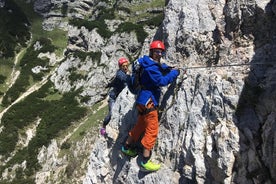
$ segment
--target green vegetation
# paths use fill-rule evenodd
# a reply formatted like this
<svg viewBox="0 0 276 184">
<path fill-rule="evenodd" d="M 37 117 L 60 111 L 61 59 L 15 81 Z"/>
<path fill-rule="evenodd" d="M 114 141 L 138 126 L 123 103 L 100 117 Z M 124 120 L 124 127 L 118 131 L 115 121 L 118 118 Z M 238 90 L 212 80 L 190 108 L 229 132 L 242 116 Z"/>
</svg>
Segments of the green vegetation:
<svg viewBox="0 0 276 184">
<path fill-rule="evenodd" d="M 140 3 L 130 4 L 132 5 L 128 7 L 128 11 L 126 8 L 127 7 L 118 7 L 118 9 L 122 10 L 130 14 L 130 17 L 128 21 L 131 22 L 136 23 L 141 21 L 142 20 L 147 20 L 151 17 L 159 16 L 158 15 L 158 14 L 163 16 L 163 9 L 165 5 L 165 0 L 152 0 L 152 1 Z M 157 8 L 162 9 L 160 10 L 162 11 L 153 13 L 147 10 L 153 9 L 152 8 L 158 9 Z M 116 16 L 121 17 L 119 18 L 123 19 L 125 18 L 121 15 L 117 14 Z M 140 12 L 138 15 L 137 12 Z M 147 23 L 143 24 L 146 25 L 146 24 Z"/>
<path fill-rule="evenodd" d="M 0 56 L 6 58 L 15 56 L 15 52 L 18 52 L 22 47 L 26 47 L 26 43 L 30 38 L 30 34 L 28 24 L 29 26 L 29 23 L 26 16 L 25 15 L 13 0 L 8 0 L 10 1 L 6 1 L 4 8 L 0 8 L 0 18 L 1 16 L 0 22 L 1 26 L 0 27 Z"/>
<path fill-rule="evenodd" d="M 104 21 L 106 19 L 113 19 L 114 17 L 114 9 L 106 9 L 103 7 L 98 7 L 98 10 L 100 10 L 100 12 L 97 17 L 96 20 L 92 21 L 89 21 L 81 19 L 76 19 L 76 18 L 69 20 L 69 24 L 73 25 L 79 28 L 83 26 L 87 28 L 90 31 L 96 28 L 97 28 L 97 32 L 104 38 L 110 38 L 112 34 L 112 32 L 108 30 L 107 26 Z"/>
<path fill-rule="evenodd" d="M 47 32 L 42 34 L 42 37 L 44 34 L 46 38 L 50 39 L 52 44 L 55 48 L 54 52 L 58 55 L 56 56 L 61 56 L 63 53 L 65 47 L 66 49 L 67 44 L 67 40 L 68 40 L 67 36 L 67 32 L 64 31 L 56 28 L 55 29 L 51 31 L 47 31 Z"/>
<path fill-rule="evenodd" d="M 137 25 L 130 22 L 127 22 L 120 24 L 117 30 L 115 31 L 118 32 L 128 32 L 135 31 L 137 36 L 138 42 L 143 43 L 143 42 L 148 35 L 144 30 L 142 25 Z"/>
<path fill-rule="evenodd" d="M 80 119 L 86 115 L 86 108 L 80 107 L 75 97 L 79 93 L 58 94 L 56 90 L 48 83 L 42 87 L 39 91 L 35 92 L 22 101 L 14 105 L 6 112 L 2 118 L 1 123 L 4 127 L 0 135 L 0 153 L 3 159 L 8 157 L 14 150 L 18 151 L 6 165 L 0 168 L 0 173 L 11 166 L 17 163 L 22 163 L 25 159 L 27 162 L 27 169 L 23 171 L 21 168 L 16 170 L 16 179 L 11 182 L 7 181 L 1 181 L 1 183 L 35 183 L 32 176 L 39 167 L 36 156 L 40 147 L 43 145 L 47 146 L 51 140 L 57 136 L 60 130 L 66 129 L 71 123 Z M 7 5 L 11 4 L 12 8 L 17 11 L 12 11 L 15 15 L 7 14 L 7 9 L 1 9 L 0 12 L 1 21 L 7 21 L 1 24 L 7 27 L 0 27 L 1 35 L 6 39 L 1 39 L 0 48 L 0 54 L 5 57 L 0 59 L 0 76 L 1 81 L 0 86 L 1 93 L 6 92 L 1 105 L 8 105 L 16 99 L 32 85 L 42 79 L 49 71 L 49 69 L 38 74 L 32 73 L 31 69 L 36 66 L 48 67 L 48 59 L 40 59 L 37 57 L 40 52 L 55 52 L 60 56 L 67 43 L 67 36 L 66 32 L 58 29 L 49 32 L 42 29 L 42 17 L 33 12 L 31 4 L 21 0 L 16 1 L 8 1 Z M 19 137 L 19 132 L 23 132 L 24 128 L 36 122 L 39 118 L 41 119 L 38 126 L 36 135 L 29 143 L 28 147 L 21 149 L 17 145 Z M 6 54 L 4 49 L 1 46 L 5 45 L 9 50 L 13 51 L 11 44 L 15 48 L 13 53 L 17 52 L 28 45 L 24 44 L 30 39 L 29 35 L 16 40 L 23 30 L 27 30 L 27 34 L 31 29 L 33 41 L 30 41 L 29 47 L 18 56 L 19 61 L 18 66 L 14 66 L 11 58 L 15 56 L 10 53 Z M 9 81 L 13 68 L 20 70 L 20 74 L 13 86 L 6 91 L 7 87 L 4 81 Z M 35 51 L 33 46 L 38 41 L 42 48 Z M 19 23 L 24 17 L 24 26 L 20 27 L 23 23 Z M 6 29 L 11 36 L 9 38 L 5 33 Z M 27 25 L 31 24 L 31 27 L 27 27 Z"/>
<path fill-rule="evenodd" d="M 124 7 L 118 7 L 118 11 L 122 11 L 128 14 L 131 14 L 131 12 L 130 8 Z M 118 16 L 118 15 L 117 14 L 117 16 Z"/>
<path fill-rule="evenodd" d="M 82 26 L 86 27 L 89 31 L 90 31 L 95 28 L 99 29 L 97 31 L 102 37 L 106 38 L 110 38 L 110 37 L 113 33 L 107 29 L 107 25 L 104 22 L 100 21 L 88 21 L 80 19 L 74 19 L 69 21 L 69 23 L 79 28 Z M 142 43 L 144 40 L 148 35 L 144 30 L 143 27 L 143 25 L 134 24 L 130 22 L 126 22 L 126 23 L 121 24 L 117 30 L 114 32 L 120 32 L 118 33 L 135 31 L 139 42 Z"/>
<path fill-rule="evenodd" d="M 1 75 L 0 76 L 0 84 L 3 84 L 5 82 L 6 78 L 5 76 Z"/>
<path fill-rule="evenodd" d="M 144 26 L 148 26 L 152 25 L 157 27 L 160 26 L 164 18 L 163 11 L 152 13 L 145 10 L 156 7 L 162 9 L 166 3 L 163 1 L 155 0 L 151 2 L 135 4 L 128 7 L 116 6 L 118 7 L 110 9 L 106 9 L 103 7 L 98 7 L 99 14 L 97 15 L 96 20 L 92 21 L 80 19 L 73 19 L 69 21 L 69 24 L 73 25 L 79 28 L 82 26 L 86 27 L 90 31 L 96 28 L 98 33 L 104 38 L 110 38 L 112 34 L 117 33 L 130 32 L 134 31 L 137 36 L 138 42 L 142 43 L 148 35 L 144 30 Z M 119 25 L 118 29 L 113 32 L 109 31 L 105 22 L 105 20 L 109 20 L 111 19 L 128 20 L 128 22 L 125 22 Z M 125 17 L 125 15 L 120 14 L 120 11 L 127 13 L 130 17 Z M 136 12 L 140 12 L 144 10 L 144 13 L 136 14 Z"/>
<path fill-rule="evenodd" d="M 7 76 L 11 73 L 13 66 L 12 59 L 10 58 L 0 58 L 0 67 L 1 65 L 0 70 L 0 75 Z"/>
<path fill-rule="evenodd" d="M 46 31 L 42 29 L 42 18 L 36 13 L 33 10 L 32 4 L 26 2 L 22 0 L 10 0 L 5 2 L 5 7 L 0 9 L 0 17 L 1 17 L 0 21 L 1 25 L 0 30 L 0 56 L 7 57 L 14 57 L 16 52 L 27 46 L 26 44 L 30 39 L 30 31 L 32 32 L 32 36 L 34 40 L 40 39 L 42 35 L 47 38 L 53 41 L 53 45 L 59 48 L 56 50 L 57 54 L 61 54 L 67 43 L 67 35 L 65 31 L 58 29 L 51 31 Z M 65 5 L 63 11 L 66 11 L 66 7 Z"/>
<path fill-rule="evenodd" d="M 98 121 L 104 118 L 107 112 L 108 108 L 107 106 L 98 110 L 98 109 L 101 104 L 102 103 L 98 103 L 93 106 L 91 112 L 93 112 L 89 114 L 87 118 L 88 118 L 84 123 L 83 125 L 78 128 L 78 130 L 74 132 L 74 134 L 70 137 L 69 141 L 73 143 L 79 141 L 87 131 L 88 130 L 92 129 L 96 126 L 98 125 Z M 96 111 L 96 113 L 92 113 L 95 111 Z"/>
<path fill-rule="evenodd" d="M 152 0 L 147 2 L 136 4 L 130 6 L 132 7 L 130 7 L 132 12 L 135 12 L 145 10 L 152 8 L 154 8 L 161 7 L 161 8 L 165 6 L 165 0 Z"/>
<path fill-rule="evenodd" d="M 96 61 L 99 63 L 101 58 L 102 53 L 100 52 L 87 52 L 79 51 L 75 51 L 73 54 L 74 57 L 78 57 L 79 59 L 83 61 L 88 57 L 94 58 L 92 59 Z"/>
<path fill-rule="evenodd" d="M 82 61 L 83 61 L 88 57 L 93 58 L 94 62 L 97 62 L 99 67 L 100 65 L 100 61 L 102 53 L 100 52 L 87 52 L 79 51 L 75 51 L 75 52 L 71 54 L 75 55 L 73 56 L 78 58 Z M 69 74 L 69 79 L 71 82 L 72 85 L 75 81 L 83 79 L 86 79 L 87 75 L 87 72 L 83 71 L 77 71 L 77 68 L 71 68 L 70 70 L 69 68 L 70 76 Z"/>
<path fill-rule="evenodd" d="M 88 96 L 83 96 L 85 97 L 80 97 L 80 101 L 82 104 L 87 103 L 90 99 L 90 97 Z"/>
<path fill-rule="evenodd" d="M 33 11 L 33 6 L 31 3 L 27 3 L 23 0 L 16 0 L 15 2 L 20 8 L 24 13 L 28 19 L 31 25 L 30 30 L 32 33 L 32 40 L 38 40 L 42 37 L 48 38 L 48 39 L 52 41 L 52 43 L 55 47 L 56 48 L 55 52 L 57 55 L 61 55 L 63 51 L 64 48 L 66 48 L 67 42 L 67 32 L 56 28 L 55 29 L 51 31 L 47 31 L 43 30 L 42 25 L 43 18 L 40 15 Z"/>
<path fill-rule="evenodd" d="M 1 181 L 0 184 L 5 183 L 21 184 L 26 183 L 30 184 L 35 183 L 34 174 L 41 166 L 38 164 L 37 155 L 42 146 L 48 146 L 51 140 L 65 134 L 64 132 L 73 130 L 71 137 L 62 144 L 62 152 L 68 155 L 68 158 L 72 157 L 72 161 L 65 171 L 68 176 L 71 176 L 77 164 L 77 161 L 70 152 L 75 142 L 81 140 L 86 133 L 95 127 L 107 112 L 107 107 L 98 110 L 101 103 L 95 104 L 91 110 L 80 106 L 79 102 L 87 102 L 90 96 L 79 97 L 80 91 L 74 91 L 63 94 L 59 93 L 54 87 L 52 83 L 49 81 L 38 90 L 34 92 L 21 101 L 13 105 L 3 116 L 1 120 L 1 125 L 3 128 L 0 134 L 0 149 L 1 161 L 11 156 L 8 162 L 3 164 L 0 168 L 0 175 L 6 169 L 21 163 L 26 160 L 27 165 L 26 169 L 19 168 L 15 170 L 16 179 L 12 181 Z M 4 40 L 0 38 L 0 56 L 4 56 L 0 61 L 0 95 L 3 95 L 2 105 L 6 107 L 12 103 L 30 87 L 47 76 L 52 69 L 49 65 L 48 59 L 41 59 L 37 57 L 40 52 L 54 52 L 60 56 L 67 44 L 67 36 L 66 32 L 56 28 L 52 31 L 46 31 L 42 29 L 42 19 L 38 14 L 33 11 L 32 4 L 22 0 L 9 0 L 6 6 L 12 8 L 13 15 L 11 15 L 7 8 L 0 9 L 0 21 L 4 26 L 0 28 L 0 32 Z M 151 2 L 129 7 L 115 7 L 110 9 L 106 9 L 99 7 L 100 12 L 94 21 L 84 20 L 79 19 L 69 20 L 69 23 L 78 27 L 85 26 L 88 30 L 96 29 L 99 34 L 104 38 L 110 38 L 113 33 L 135 32 L 138 40 L 141 44 L 148 35 L 144 30 L 144 26 L 158 26 L 162 23 L 163 17 L 163 12 L 153 13 L 146 10 L 152 7 L 164 7 L 164 1 L 155 0 Z M 30 127 L 34 126 L 37 122 L 36 133 L 29 143 L 25 148 L 17 142 L 24 137 L 23 132 Z M 101 52 L 74 52 L 74 56 L 84 60 L 88 57 L 90 57 L 99 64 L 101 56 Z M 104 21 L 114 19 L 122 20 L 122 22 L 114 32 L 109 31 L 106 22 Z M 73 70 L 69 78 L 73 81 L 86 77 L 86 72 Z M 10 77 L 12 71 L 20 71 L 20 74 L 12 87 L 8 89 L 6 82 L 11 80 Z M 30 70 L 36 66 L 41 66 L 49 69 L 36 74 Z M 68 11 L 68 7 L 66 3 L 62 5 L 61 12 L 65 17 Z M 21 50 L 16 66 L 13 57 Z M 34 50 L 34 45 L 37 41 L 42 47 L 38 50 Z M 145 12 L 135 16 L 137 12 Z M 126 13 L 131 16 L 124 17 Z M 30 31 L 33 35 L 30 39 Z"/>
<path fill-rule="evenodd" d="M 67 44 L 67 34 L 64 30 L 56 29 L 52 31 L 46 31 L 42 29 L 42 18 L 36 13 L 33 10 L 32 4 L 21 0 L 11 0 L 6 2 L 5 7 L 0 9 L 0 22 L 2 26 L 0 28 L 0 70 L 1 80 L 6 79 L 0 83 L 0 95 L 2 95 L 8 90 L 8 95 L 5 97 L 2 105 L 7 105 L 14 101 L 20 94 L 26 90 L 26 87 L 34 81 L 39 81 L 45 74 L 31 74 L 30 70 L 32 66 L 37 66 L 41 64 L 45 65 L 46 61 L 36 58 L 38 52 L 32 51 L 32 48 L 28 48 L 25 55 L 25 51 L 27 40 L 31 45 L 37 40 L 43 41 L 48 40 L 49 44 L 43 48 L 43 52 L 54 52 L 58 55 L 61 55 Z M 13 89 L 8 89 L 11 81 L 11 75 L 14 67 L 15 71 L 20 70 L 13 62 L 13 56 L 21 50 L 19 59 L 17 60 L 22 63 L 19 66 L 26 68 L 21 71 L 20 76 Z M 32 33 L 32 39 L 35 41 L 30 41 L 30 30 Z M 27 62 L 28 66 L 24 67 Z M 33 63 L 31 67 L 31 63 Z"/>
<path fill-rule="evenodd" d="M 35 43 L 30 47 L 27 50 L 20 63 L 21 71 L 21 72 L 18 78 L 12 87 L 8 89 L 5 96 L 3 97 L 2 106 L 6 106 L 10 104 L 16 100 L 22 93 L 26 91 L 29 86 L 31 85 L 30 81 L 34 80 L 35 81 L 40 81 L 44 75 L 45 75 L 50 71 L 44 71 L 37 74 L 33 73 L 31 69 L 36 66 L 40 66 L 49 68 L 48 64 L 48 60 L 44 60 L 37 57 L 40 52 L 49 52 L 47 51 L 53 52 L 55 48 L 48 39 L 44 38 L 42 38 L 38 41 L 42 47 L 40 50 L 34 51 L 33 47 Z"/>
<path fill-rule="evenodd" d="M 71 72 L 69 76 L 69 80 L 71 81 L 71 86 L 73 83 L 73 82 L 83 79 L 85 79 L 86 75 L 83 75 L 79 73 L 75 72 Z"/>
<path fill-rule="evenodd" d="M 66 16 L 68 10 L 68 6 L 67 3 L 64 2 L 62 5 L 61 10 L 62 15 L 65 16 Z"/>
<path fill-rule="evenodd" d="M 97 31 L 101 36 L 105 38 L 109 38 L 112 34 L 112 32 L 111 32 L 107 29 L 107 25 L 102 21 L 97 21 L 99 20 L 94 21 L 90 21 L 79 19 L 71 19 L 69 22 L 69 24 L 73 25 L 79 28 L 83 26 L 87 28 L 90 31 L 94 29 L 95 28 L 99 29 Z"/>
<path fill-rule="evenodd" d="M 114 8 L 108 9 L 107 9 L 104 7 L 100 7 L 97 9 L 101 11 L 100 12 L 97 17 L 96 19 L 100 21 L 103 21 L 104 23 L 104 20 L 110 20 L 114 19 L 115 15 L 115 10 Z"/>
<path fill-rule="evenodd" d="M 61 99 L 63 95 L 62 94 L 58 92 L 58 90 L 54 88 L 54 86 L 48 89 L 48 94 L 44 99 L 44 100 L 48 101 L 52 101 L 56 102 L 54 101 L 59 100 Z"/>
<path fill-rule="evenodd" d="M 156 16 L 151 18 L 152 19 L 149 19 L 146 21 L 145 22 L 146 25 L 150 25 L 158 27 L 159 26 L 160 26 L 164 18 L 164 15 L 162 14 L 160 14 Z"/>
<path fill-rule="evenodd" d="M 35 179 L 31 179 L 27 178 L 29 179 L 20 178 L 22 179 L 16 178 L 16 180 L 10 181 L 5 181 L 7 180 L 1 181 L 0 180 L 0 184 L 35 184 Z M 21 173 L 17 170 L 16 174 L 17 174 Z"/>
<path fill-rule="evenodd" d="M 63 136 L 68 135 L 68 132 L 73 132 L 73 134 L 65 142 L 61 145 L 62 150 L 59 155 L 59 157 L 63 157 L 65 154 L 68 159 L 69 159 L 69 163 L 65 171 L 68 180 L 69 182 L 72 175 L 72 174 L 79 165 L 80 162 L 81 164 L 84 160 L 88 160 L 85 158 L 89 157 L 90 153 L 89 151 L 84 151 L 83 149 L 83 153 L 80 156 L 76 158 L 72 152 L 75 148 L 75 143 L 81 141 L 86 134 L 92 132 L 92 134 L 96 131 L 98 131 L 97 127 L 98 127 L 99 120 L 103 119 L 107 112 L 108 107 L 107 106 L 101 107 L 99 106 L 102 106 L 102 102 L 101 102 L 94 105 L 93 106 L 89 111 L 89 113 L 85 121 L 82 121 L 82 123 L 78 125 L 74 126 L 72 126 L 65 131 L 62 132 Z M 78 126 L 76 131 L 76 126 Z"/>
<path fill-rule="evenodd" d="M 38 155 L 38 151 L 43 145 L 47 146 L 54 137 L 58 136 L 59 132 L 64 130 L 74 122 L 79 120 L 87 114 L 86 108 L 80 107 L 76 99 L 76 97 L 79 91 L 67 93 L 53 102 L 53 98 L 51 101 L 46 100 L 48 96 L 57 93 L 51 89 L 53 89 L 52 83 L 48 82 L 37 91 L 30 95 L 23 101 L 12 106 L 10 110 L 6 112 L 2 118 L 2 123 L 4 127 L 4 131 L 1 132 L 0 137 L 0 154 L 6 157 L 10 156 L 9 154 L 13 151 L 18 140 L 18 131 L 32 123 L 33 123 L 39 118 L 41 119 L 36 131 L 37 131 L 36 135 L 29 143 L 28 147 L 17 152 L 16 155 L 5 165 L 8 167 L 17 163 L 21 163 L 22 161 L 27 160 L 27 170 L 25 171 L 27 175 L 32 175 L 39 166 L 36 158 L 34 155 Z M 2 173 L 4 168 L 0 169 Z"/>
<path fill-rule="evenodd" d="M 68 149 L 76 142 L 80 141 L 87 132 L 91 130 L 95 130 L 95 126 L 96 128 L 100 120 L 102 120 L 105 116 L 109 107 L 105 106 L 103 108 L 99 109 L 99 108 L 102 104 L 101 102 L 94 105 L 93 106 L 88 112 L 87 118 L 77 129 L 76 131 L 73 130 L 77 127 L 73 126 L 69 127 L 67 130 L 62 132 L 62 134 L 67 135 L 69 131 L 70 132 L 74 132 L 73 133 L 67 141 L 63 143 L 61 147 L 63 150 L 63 152 L 61 156 L 65 154 L 67 155 L 71 154 L 70 153 Z"/>
</svg>

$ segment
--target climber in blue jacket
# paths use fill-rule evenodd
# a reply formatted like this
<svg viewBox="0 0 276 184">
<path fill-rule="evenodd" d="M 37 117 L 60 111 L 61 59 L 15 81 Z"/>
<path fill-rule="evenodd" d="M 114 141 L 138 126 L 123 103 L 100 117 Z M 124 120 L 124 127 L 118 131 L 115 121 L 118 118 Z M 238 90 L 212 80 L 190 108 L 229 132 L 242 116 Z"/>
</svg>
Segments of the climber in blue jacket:
<svg viewBox="0 0 276 184">
<path fill-rule="evenodd" d="M 120 150 L 127 155 L 133 157 L 137 155 L 137 151 L 133 148 L 133 144 L 141 139 L 141 143 L 143 147 L 143 156 L 142 160 L 140 164 L 142 170 L 151 172 L 159 170 L 161 165 L 156 163 L 153 163 L 150 159 L 151 155 L 151 151 L 155 145 L 158 133 L 159 126 L 158 115 L 158 109 L 159 101 L 161 93 L 161 87 L 166 86 L 173 82 L 179 74 L 179 70 L 170 68 L 165 64 L 160 63 L 162 57 L 165 51 L 165 47 L 162 41 L 158 40 L 154 40 L 150 45 L 150 52 L 149 56 L 144 56 L 138 60 L 143 69 L 142 73 L 140 77 L 140 82 L 141 90 L 138 92 L 136 100 L 136 107 L 138 111 L 138 119 L 135 125 L 131 130 L 127 139 Z"/>
</svg>

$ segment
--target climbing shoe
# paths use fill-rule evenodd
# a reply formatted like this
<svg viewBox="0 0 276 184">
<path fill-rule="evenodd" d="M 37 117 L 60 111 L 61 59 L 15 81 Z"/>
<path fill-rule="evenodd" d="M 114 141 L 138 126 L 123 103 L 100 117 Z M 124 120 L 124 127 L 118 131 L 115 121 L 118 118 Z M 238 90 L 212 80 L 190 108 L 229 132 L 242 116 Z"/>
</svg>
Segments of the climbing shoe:
<svg viewBox="0 0 276 184">
<path fill-rule="evenodd" d="M 123 154 L 124 153 L 126 155 L 131 156 L 129 157 L 134 157 L 138 155 L 138 153 L 134 150 L 130 148 L 129 149 L 125 149 L 123 145 L 121 150 Z"/>
<path fill-rule="evenodd" d="M 141 170 L 147 172 L 153 172 L 159 170 L 161 166 L 160 164 L 156 164 L 152 162 L 149 160 L 148 159 L 147 163 L 143 164 L 145 163 L 141 162 Z"/>
</svg>

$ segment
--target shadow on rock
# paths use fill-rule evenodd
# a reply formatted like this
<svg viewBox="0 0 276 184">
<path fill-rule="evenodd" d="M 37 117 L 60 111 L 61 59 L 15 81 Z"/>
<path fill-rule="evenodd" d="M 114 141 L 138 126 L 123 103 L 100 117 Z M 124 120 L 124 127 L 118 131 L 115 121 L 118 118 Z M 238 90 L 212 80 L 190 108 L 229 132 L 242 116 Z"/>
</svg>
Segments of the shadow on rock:
<svg viewBox="0 0 276 184">
<path fill-rule="evenodd" d="M 111 138 L 107 136 L 108 147 L 112 147 L 110 160 L 112 167 L 116 165 L 116 169 L 113 178 L 113 183 L 117 183 L 118 179 L 122 176 L 123 177 L 128 174 L 129 166 L 129 162 L 130 158 L 122 154 L 121 150 L 122 146 L 127 138 L 129 130 L 133 127 L 136 122 L 137 114 L 136 110 L 137 109 L 133 108 L 127 112 L 124 116 L 121 121 L 122 123 L 120 127 L 119 128 L 119 133 L 117 138 L 115 141 Z M 121 179 L 124 180 L 124 178 Z"/>
</svg>

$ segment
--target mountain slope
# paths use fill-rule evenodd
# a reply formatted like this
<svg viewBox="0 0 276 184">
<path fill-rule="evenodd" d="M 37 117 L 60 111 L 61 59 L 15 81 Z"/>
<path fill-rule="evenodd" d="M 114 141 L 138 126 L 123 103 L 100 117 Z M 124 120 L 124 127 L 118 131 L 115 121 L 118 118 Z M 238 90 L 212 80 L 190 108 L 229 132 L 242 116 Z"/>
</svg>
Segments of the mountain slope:
<svg viewBox="0 0 276 184">
<path fill-rule="evenodd" d="M 140 157 L 130 160 L 120 155 L 120 148 L 129 130 L 135 121 L 135 112 L 132 105 L 134 101 L 133 97 L 125 90 L 120 96 L 116 103 L 108 132 L 108 139 L 100 138 L 94 145 L 91 156 L 87 175 L 84 183 L 271 183 L 275 182 L 275 174 L 274 158 L 275 148 L 273 143 L 275 139 L 275 109 L 275 88 L 272 77 L 275 73 L 275 58 L 272 50 L 275 46 L 275 40 L 270 38 L 275 35 L 275 29 L 271 22 L 275 21 L 274 3 L 267 1 L 252 1 L 248 2 L 230 1 L 210 1 L 169 1 L 165 11 L 164 25 L 168 49 L 167 56 L 168 62 L 175 65 L 188 66 L 187 76 L 179 79 L 168 88 L 164 89 L 163 98 L 161 102 L 160 127 L 158 142 L 154 150 L 153 158 L 163 164 L 160 171 L 150 174 L 146 174 L 140 171 L 138 166 Z M 234 63 L 235 67 L 228 67 Z M 265 105 L 269 100 L 269 105 Z"/>
<path fill-rule="evenodd" d="M 129 14 L 118 15 L 121 6 L 111 3 L 101 4 L 101 2 L 95 2 L 97 6 L 93 7 L 89 2 L 56 2 L 55 7 L 47 1 L 35 1 L 31 4 L 23 1 L 17 1 L 18 5 L 28 18 L 31 24 L 31 33 L 32 37 L 24 51 L 13 67 L 20 73 L 16 80 L 11 87 L 3 87 L 2 101 L 0 145 L 1 158 L 1 183 L 43 183 L 47 181 L 55 183 L 59 182 L 74 183 L 80 182 L 85 175 L 86 167 L 91 146 L 94 141 L 95 127 L 103 117 L 106 110 L 106 106 L 98 108 L 101 104 L 105 105 L 104 101 L 108 90 L 105 86 L 115 70 L 116 62 L 108 62 L 120 56 L 120 53 L 127 53 L 130 49 L 135 53 L 130 57 L 137 57 L 141 44 L 137 40 L 143 41 L 143 37 L 148 35 L 142 26 L 137 24 L 136 20 L 132 23 L 127 21 Z M 91 8 L 91 12 L 98 11 L 100 6 L 99 16 L 89 19 L 82 16 L 76 19 L 78 13 L 88 17 L 89 12 L 84 11 L 84 3 Z M 68 30 L 69 39 L 67 48 L 61 57 L 60 52 L 66 39 L 59 29 Z M 129 39 L 129 35 L 133 35 L 133 45 L 123 49 L 125 40 Z M 108 32 L 114 36 L 101 38 L 101 25 Z M 162 16 L 162 8 L 153 12 L 143 12 L 139 14 L 152 14 L 156 16 Z M 85 27 L 80 28 L 71 20 L 79 20 L 83 19 Z M 111 16 L 115 15 L 120 17 L 114 22 L 107 17 L 110 11 L 114 12 Z M 154 19 L 150 29 L 156 29 L 154 25 L 161 23 L 161 19 Z M 34 6 L 34 10 L 43 15 L 43 19 L 30 11 L 30 6 Z M 87 47 L 75 41 L 80 39 L 80 42 L 91 44 Z M 102 47 L 108 42 L 114 42 L 112 46 Z M 160 6 L 160 1 L 155 1 L 153 5 Z M 142 3 L 147 8 L 151 3 Z M 97 40 L 96 45 L 89 42 Z M 122 10 L 131 13 L 126 8 Z M 90 23 L 97 27 L 90 27 Z M 115 33 L 113 27 L 118 30 Z M 136 28 L 140 31 L 135 33 Z M 147 22 L 147 18 L 142 21 Z M 5 82 L 10 82 L 4 78 Z M 43 25 L 44 30 L 40 29 Z M 106 71 L 110 74 L 105 75 Z M 118 48 L 114 49 L 117 44 Z M 107 20 L 107 24 L 103 21 Z"/>
<path fill-rule="evenodd" d="M 127 1 L 58 1 L 36 0 L 29 4 L 22 0 L 16 1 L 30 21 L 32 38 L 16 67 L 21 75 L 11 88 L 5 88 L 3 82 L 0 133 L 1 183 L 165 183 L 274 183 L 276 179 L 275 172 L 275 80 L 275 25 L 275 2 L 267 0 L 261 1 L 207 1 L 202 0 L 146 1 L 137 0 Z M 98 136 L 98 127 L 106 112 L 107 89 L 105 87 L 117 69 L 117 61 L 119 57 L 126 56 L 132 61 L 148 52 L 148 45 L 152 39 L 161 39 L 165 41 L 167 52 L 164 62 L 180 67 L 188 67 L 186 75 L 181 75 L 169 88 L 164 88 L 160 105 L 160 130 L 152 158 L 163 164 L 161 170 L 155 173 L 147 174 L 140 171 L 138 165 L 140 157 L 129 160 L 120 154 L 120 147 L 128 132 L 135 122 L 136 116 L 134 105 L 134 96 L 126 89 L 120 94 L 113 110 L 113 117 L 107 129 L 108 138 Z M 41 21 L 24 10 L 31 7 L 42 16 Z M 43 81 L 48 81 L 31 93 L 27 92 Z"/>
</svg>

